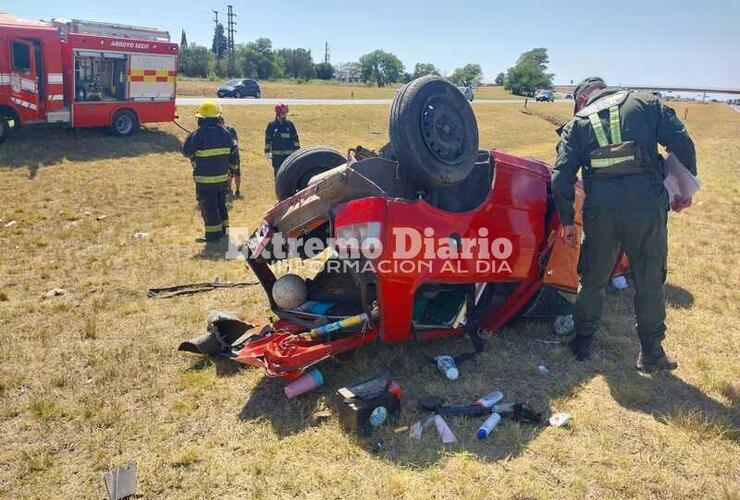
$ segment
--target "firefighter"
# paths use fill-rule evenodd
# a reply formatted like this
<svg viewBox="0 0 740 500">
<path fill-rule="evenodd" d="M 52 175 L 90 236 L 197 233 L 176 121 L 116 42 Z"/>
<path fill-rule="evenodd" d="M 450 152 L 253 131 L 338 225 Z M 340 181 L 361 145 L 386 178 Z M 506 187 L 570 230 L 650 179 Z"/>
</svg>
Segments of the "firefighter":
<svg viewBox="0 0 740 500">
<path fill-rule="evenodd" d="M 183 155 L 191 159 L 193 166 L 193 176 L 196 190 L 196 194 L 205 228 L 205 235 L 199 242 L 213 243 L 225 236 L 229 223 L 226 201 L 226 195 L 229 183 L 229 174 L 230 166 L 238 162 L 238 150 L 229 132 L 222 126 L 221 111 L 218 105 L 212 101 L 205 101 L 198 108 L 196 113 L 198 128 L 188 136 L 183 147 Z"/>
<path fill-rule="evenodd" d="M 651 94 L 608 88 L 602 78 L 592 77 L 580 82 L 574 94 L 576 116 L 563 128 L 552 178 L 553 193 L 563 226 L 562 235 L 566 242 L 576 245 L 578 235 L 574 220 L 574 187 L 577 172 L 581 169 L 585 190 L 583 217 L 584 235 L 580 266 L 581 286 L 575 305 L 575 336 L 568 346 L 579 361 L 590 358 L 592 340 L 600 319 L 605 289 L 620 251 L 623 247 L 630 262 L 636 286 L 634 305 L 641 350 L 636 365 L 639 371 L 674 370 L 679 364 L 667 355 L 661 346 L 666 332 L 664 286 L 667 269 L 667 212 L 670 204 L 663 183 L 663 159 L 658 152 L 658 143 L 675 155 L 692 174 L 696 175 L 696 158 L 695 147 L 684 126 L 673 110 Z M 677 211 L 691 205 L 691 199 L 675 200 L 671 207 Z"/>
<path fill-rule="evenodd" d="M 237 149 L 236 163 L 229 165 L 229 187 L 228 191 L 232 192 L 234 197 L 241 198 L 240 189 L 241 174 L 240 169 L 240 164 L 239 141 L 237 132 L 235 128 L 226 124 L 222 116 L 220 120 L 221 125 L 225 128 L 231 137 Z M 232 189 L 232 180 L 234 185 L 234 189 Z"/>
<path fill-rule="evenodd" d="M 300 148 L 299 138 L 297 131 L 294 125 L 287 117 L 289 109 L 287 105 L 280 103 L 275 106 L 275 120 L 268 123 L 265 132 L 265 141 L 264 152 L 267 159 L 271 159 L 275 177 L 284 160 L 294 151 Z"/>
</svg>

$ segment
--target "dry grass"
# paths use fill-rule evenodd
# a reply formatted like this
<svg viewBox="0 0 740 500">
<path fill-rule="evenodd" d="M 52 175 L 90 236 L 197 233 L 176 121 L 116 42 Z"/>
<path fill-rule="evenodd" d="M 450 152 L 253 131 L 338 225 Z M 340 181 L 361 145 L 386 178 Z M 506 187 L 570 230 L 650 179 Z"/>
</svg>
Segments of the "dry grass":
<svg viewBox="0 0 740 500">
<path fill-rule="evenodd" d="M 338 82 L 326 82 L 318 80 L 314 80 L 306 83 L 276 82 L 265 81 L 260 83 L 263 98 L 308 99 L 392 99 L 398 89 L 399 84 L 381 88 L 362 84 L 346 84 Z M 177 95 L 182 96 L 214 96 L 220 81 L 213 82 L 203 79 L 180 77 L 177 83 Z M 511 95 L 500 87 L 482 87 L 475 90 L 475 99 L 512 99 Z"/>
<path fill-rule="evenodd" d="M 189 164 L 177 152 L 181 132 L 171 125 L 152 128 L 131 139 L 117 140 L 98 131 L 28 130 L 0 150 L 0 292 L 0 434 L 0 497 L 100 498 L 104 492 L 100 472 L 133 459 L 139 464 L 141 498 L 402 497 L 620 498 L 737 497 L 740 483 L 737 394 L 740 293 L 735 241 L 740 225 L 740 114 L 720 105 L 691 105 L 688 126 L 697 140 L 704 188 L 693 209 L 672 218 L 667 349 L 682 361 L 677 373 L 643 377 L 631 368 L 638 349 L 630 314 L 630 293 L 609 295 L 604 325 L 592 363 L 576 364 L 563 350 L 536 342 L 550 336 L 547 324 L 513 324 L 489 340 L 486 353 L 462 368 L 461 380 L 449 384 L 422 361 L 413 345 L 364 348 L 350 365 L 325 364 L 326 387 L 291 402 L 281 395 L 282 382 L 265 378 L 262 372 L 176 353 L 177 344 L 199 332 L 210 308 L 234 309 L 259 322 L 270 315 L 261 289 L 217 291 L 196 296 L 157 301 L 145 299 L 146 287 L 183 282 L 244 279 L 244 264 L 207 259 L 193 240 L 202 230 L 194 204 Z M 329 406 L 333 388 L 387 369 L 406 391 L 400 425 L 419 419 L 414 400 L 431 392 L 464 402 L 498 387 L 511 401 L 525 401 L 541 410 L 567 410 L 574 416 L 570 429 L 537 429 L 505 422 L 487 442 L 473 439 L 477 422 L 449 419 L 461 443 L 446 449 L 431 432 L 417 445 L 388 425 L 366 440 L 344 434 L 334 418 L 320 425 L 312 424 L 311 413 Z M 551 124 L 535 114 L 567 115 L 568 105 L 534 105 L 532 115 L 521 114 L 516 105 L 476 105 L 483 143 L 551 161 L 556 138 Z M 386 141 L 387 107 L 295 107 L 294 117 L 305 144 L 328 143 L 343 149 L 358 143 L 377 148 Z M 246 197 L 232 206 L 232 225 L 254 226 L 272 202 L 272 172 L 259 154 L 261 134 L 269 109 L 226 107 L 227 119 L 238 127 L 245 150 L 243 171 Z M 428 344 L 427 349 L 440 352 L 461 350 L 466 344 L 453 340 Z M 379 437 L 386 443 L 378 456 L 368 450 Z M 64 296 L 43 297 L 52 288 L 66 288 Z M 552 373 L 544 378 L 535 369 L 543 361 Z M 149 233 L 145 240 L 132 238 L 138 230 Z"/>
</svg>

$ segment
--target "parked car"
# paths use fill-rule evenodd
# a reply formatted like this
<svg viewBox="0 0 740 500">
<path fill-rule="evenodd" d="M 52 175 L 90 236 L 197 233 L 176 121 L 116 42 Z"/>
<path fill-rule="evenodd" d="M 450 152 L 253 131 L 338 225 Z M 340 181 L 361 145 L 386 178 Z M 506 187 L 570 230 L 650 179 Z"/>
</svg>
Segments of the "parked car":
<svg viewBox="0 0 740 500">
<path fill-rule="evenodd" d="M 472 102 L 474 99 L 474 92 L 472 87 L 468 86 L 457 86 L 458 89 L 468 101 Z"/>
<path fill-rule="evenodd" d="M 555 98 L 553 90 L 547 89 L 538 89 L 535 93 L 535 100 L 538 102 L 554 102 Z"/>
<path fill-rule="evenodd" d="M 358 146 L 346 155 L 328 146 L 303 147 L 288 156 L 276 175 L 277 204 L 267 211 L 257 231 L 241 246 L 246 261 L 262 285 L 276 320 L 261 328 L 245 324 L 228 339 L 208 342 L 208 335 L 182 345 L 181 350 L 214 354 L 208 345 L 239 362 L 265 368 L 268 375 L 293 379 L 310 367 L 330 357 L 347 354 L 376 339 L 385 342 L 417 341 L 468 334 L 477 350 L 482 342 L 478 330 L 493 332 L 513 318 L 550 318 L 573 312 L 567 296 L 573 297 L 578 287 L 577 265 L 580 249 L 560 239 L 560 221 L 550 196 L 551 169 L 543 162 L 479 148 L 477 122 L 469 102 L 445 79 L 429 76 L 412 81 L 400 90 L 391 107 L 389 143 L 376 153 Z M 319 267 L 314 277 L 306 280 L 278 271 L 293 257 L 290 248 Z M 416 252 L 397 253 L 409 235 L 425 235 Z M 576 191 L 576 224 L 582 225 L 581 208 L 584 194 L 579 184 Z M 288 282 L 301 286 L 286 305 L 286 287 Z M 352 250 L 374 248 L 375 255 L 352 254 Z"/>
<path fill-rule="evenodd" d="M 565 94 L 564 98 L 567 100 L 571 100 L 573 99 L 573 95 L 569 93 L 567 94 Z"/>
<path fill-rule="evenodd" d="M 240 98 L 248 97 L 261 98 L 261 90 L 259 84 L 255 80 L 247 79 L 234 79 L 218 87 L 217 94 L 219 98 L 229 97 Z"/>
</svg>

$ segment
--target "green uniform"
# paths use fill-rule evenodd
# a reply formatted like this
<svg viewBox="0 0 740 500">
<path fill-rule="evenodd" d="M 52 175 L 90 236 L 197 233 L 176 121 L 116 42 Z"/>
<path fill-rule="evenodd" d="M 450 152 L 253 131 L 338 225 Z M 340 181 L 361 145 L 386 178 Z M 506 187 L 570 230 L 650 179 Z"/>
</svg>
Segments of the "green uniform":
<svg viewBox="0 0 740 500">
<path fill-rule="evenodd" d="M 586 105 L 563 129 L 552 180 L 553 193 L 563 225 L 573 224 L 576 173 L 581 169 L 586 194 L 583 213 L 584 239 L 581 258 L 581 286 L 575 308 L 576 333 L 589 345 L 601 315 L 605 287 L 609 282 L 619 251 L 623 248 L 630 262 L 636 286 L 634 303 L 638 331 L 644 355 L 649 362 L 664 355 L 660 344 L 665 335 L 665 305 L 664 288 L 667 266 L 667 213 L 669 206 L 667 194 L 663 185 L 663 160 L 658 151 L 658 144 L 664 145 L 696 176 L 696 157 L 693 142 L 673 110 L 651 94 L 604 89 L 593 93 Z"/>
<path fill-rule="evenodd" d="M 265 132 L 265 140 L 264 153 L 272 153 L 272 163 L 275 176 L 283 161 L 294 151 L 300 148 L 300 144 L 298 134 L 294 125 L 289 119 L 282 120 L 278 118 L 267 124 Z"/>
</svg>

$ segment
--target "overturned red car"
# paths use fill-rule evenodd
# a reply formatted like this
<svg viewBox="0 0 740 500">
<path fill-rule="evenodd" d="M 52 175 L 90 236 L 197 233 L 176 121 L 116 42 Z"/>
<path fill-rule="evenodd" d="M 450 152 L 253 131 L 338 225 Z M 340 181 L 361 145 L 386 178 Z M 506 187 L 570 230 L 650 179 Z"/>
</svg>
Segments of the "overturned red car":
<svg viewBox="0 0 740 500">
<path fill-rule="evenodd" d="M 262 285 L 278 320 L 253 334 L 248 333 L 232 346 L 235 361 L 265 368 L 269 375 L 293 378 L 322 360 L 352 351 L 376 338 L 389 343 L 470 334 L 475 344 L 480 342 L 479 331 L 493 332 L 517 315 L 527 318 L 567 314 L 578 285 L 577 263 L 580 249 L 561 240 L 559 218 L 550 198 L 550 168 L 543 162 L 516 157 L 497 150 L 479 151 L 477 126 L 471 106 L 454 86 L 439 77 L 424 77 L 402 87 L 391 108 L 390 143 L 377 153 L 358 147 L 345 154 L 324 146 L 305 148 L 287 158 L 275 179 L 279 202 L 265 214 L 262 225 L 243 246 L 243 255 Z M 295 256 L 317 263 L 314 276 L 305 279 L 289 274 L 290 279 L 279 278 L 281 264 Z"/>
</svg>

